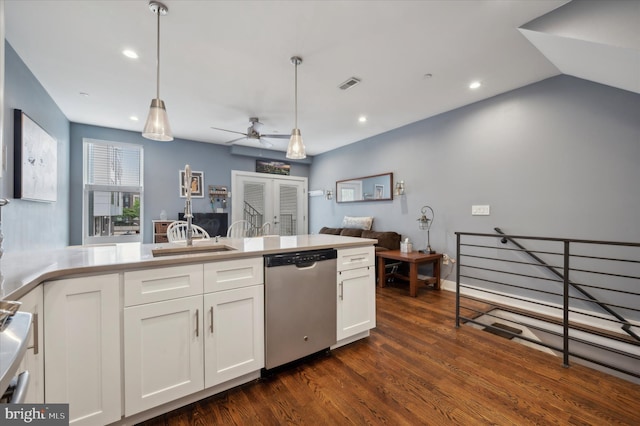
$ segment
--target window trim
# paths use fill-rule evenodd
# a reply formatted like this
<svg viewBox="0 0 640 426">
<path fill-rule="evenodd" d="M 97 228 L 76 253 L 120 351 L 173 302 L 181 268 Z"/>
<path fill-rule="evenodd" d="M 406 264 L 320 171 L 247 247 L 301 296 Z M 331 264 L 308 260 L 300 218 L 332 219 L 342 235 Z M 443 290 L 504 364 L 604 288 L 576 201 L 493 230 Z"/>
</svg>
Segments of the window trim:
<svg viewBox="0 0 640 426">
<path fill-rule="evenodd" d="M 83 193 L 82 200 L 82 245 L 99 244 L 107 244 L 137 242 L 142 243 L 144 239 L 144 201 L 144 160 L 144 146 L 140 144 L 136 144 L 119 142 L 89 138 L 83 138 L 83 151 L 82 162 L 83 160 L 82 189 Z M 89 208 L 89 191 L 118 192 L 131 192 L 138 193 L 141 201 L 140 206 L 140 233 L 131 235 L 93 236 L 89 236 L 89 220 L 88 216 Z M 89 144 L 102 145 L 106 145 L 131 149 L 134 148 L 140 151 L 140 186 L 99 185 L 87 183 L 88 175 L 88 164 L 87 157 Z"/>
</svg>

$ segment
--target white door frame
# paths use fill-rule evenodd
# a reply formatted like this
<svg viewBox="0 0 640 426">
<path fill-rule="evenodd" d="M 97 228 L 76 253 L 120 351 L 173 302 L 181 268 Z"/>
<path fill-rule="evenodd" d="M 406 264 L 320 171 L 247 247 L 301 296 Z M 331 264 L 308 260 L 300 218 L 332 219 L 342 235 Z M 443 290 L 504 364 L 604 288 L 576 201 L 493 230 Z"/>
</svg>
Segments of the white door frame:
<svg viewBox="0 0 640 426">
<path fill-rule="evenodd" d="M 290 182 L 294 182 L 301 183 L 303 187 L 303 194 L 301 206 L 302 212 L 302 227 L 304 235 L 308 233 L 308 177 L 278 175 L 234 170 L 231 170 L 231 212 L 229 225 L 235 221 L 243 219 L 243 209 L 242 202 L 244 197 L 239 190 L 238 178 L 246 178 L 265 181 L 266 182 L 270 181 L 272 184 L 267 186 L 272 193 L 268 195 L 273 199 L 274 193 L 274 187 L 273 182 L 279 182 L 283 183 Z M 271 208 L 276 209 L 275 205 Z"/>
</svg>

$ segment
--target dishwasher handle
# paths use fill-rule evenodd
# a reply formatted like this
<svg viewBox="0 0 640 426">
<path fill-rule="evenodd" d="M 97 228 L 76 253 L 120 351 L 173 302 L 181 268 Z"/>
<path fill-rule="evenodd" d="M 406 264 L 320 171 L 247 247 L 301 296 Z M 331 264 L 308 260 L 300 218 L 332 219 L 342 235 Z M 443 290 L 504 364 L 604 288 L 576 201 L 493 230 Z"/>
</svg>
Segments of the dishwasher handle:
<svg viewBox="0 0 640 426">
<path fill-rule="evenodd" d="M 264 255 L 264 264 L 265 268 L 268 268 L 284 266 L 296 266 L 302 268 L 310 267 L 317 262 L 334 259 L 338 258 L 336 249 L 320 249 L 317 250 L 294 252 L 270 255 Z"/>
</svg>

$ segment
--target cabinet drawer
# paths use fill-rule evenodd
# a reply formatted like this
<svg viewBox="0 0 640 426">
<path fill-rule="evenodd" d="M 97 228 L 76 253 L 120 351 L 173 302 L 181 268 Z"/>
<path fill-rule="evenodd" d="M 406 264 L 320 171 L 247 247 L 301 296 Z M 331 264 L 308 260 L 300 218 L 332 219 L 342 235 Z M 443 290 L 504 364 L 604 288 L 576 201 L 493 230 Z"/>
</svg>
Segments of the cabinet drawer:
<svg viewBox="0 0 640 426">
<path fill-rule="evenodd" d="M 154 222 L 155 229 L 155 233 L 161 234 L 162 233 L 166 233 L 166 231 L 168 227 L 172 222 L 170 221 L 166 221 L 164 222 Z"/>
<path fill-rule="evenodd" d="M 262 284 L 264 280 L 263 263 L 263 257 L 258 257 L 208 263 L 204 265 L 204 293 L 226 290 L 259 284 Z"/>
<path fill-rule="evenodd" d="M 375 251 L 373 246 L 366 246 L 362 247 L 352 248 L 338 250 L 337 267 L 338 271 L 375 265 Z"/>
<path fill-rule="evenodd" d="M 203 266 L 200 264 L 141 270 L 126 272 L 124 274 L 124 302 L 125 306 L 130 306 L 201 294 L 203 287 Z"/>
<path fill-rule="evenodd" d="M 155 239 L 154 243 L 164 243 L 168 242 L 168 237 L 165 235 L 155 235 Z"/>
</svg>

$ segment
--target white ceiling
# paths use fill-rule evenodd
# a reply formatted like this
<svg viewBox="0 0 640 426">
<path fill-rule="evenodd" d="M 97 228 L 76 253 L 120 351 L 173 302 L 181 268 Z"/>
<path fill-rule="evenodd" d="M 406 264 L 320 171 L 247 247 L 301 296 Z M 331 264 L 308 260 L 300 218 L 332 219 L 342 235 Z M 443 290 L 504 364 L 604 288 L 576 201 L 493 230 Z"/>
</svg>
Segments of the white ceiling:
<svg viewBox="0 0 640 426">
<path fill-rule="evenodd" d="M 203 1 L 167 0 L 168 15 L 161 18 L 161 63 L 160 96 L 165 102 L 175 138 L 222 144 L 236 135 L 212 130 L 211 126 L 245 132 L 251 115 L 265 123 L 261 133 L 289 133 L 294 125 L 294 68 L 289 58 L 297 54 L 304 59 L 298 70 L 299 124 L 309 155 L 314 155 L 559 74 L 559 70 L 517 28 L 566 3 L 566 0 L 482 1 Z M 156 19 L 146 0 L 112 1 L 45 1 L 5 0 L 6 38 L 70 121 L 135 131 L 141 130 L 156 86 Z M 338 90 L 338 85 L 354 75 L 363 81 L 347 91 Z M 120 53 L 126 48 L 137 51 L 140 59 L 130 60 Z M 273 139 L 274 149 L 285 151 L 287 139 Z M 467 85 L 477 79 L 484 85 L 472 91 Z M 256 140 L 237 143 L 258 147 Z M 366 123 L 357 122 L 360 114 L 369 117 Z M 141 118 L 137 123 L 128 119 L 132 114 Z"/>
</svg>

